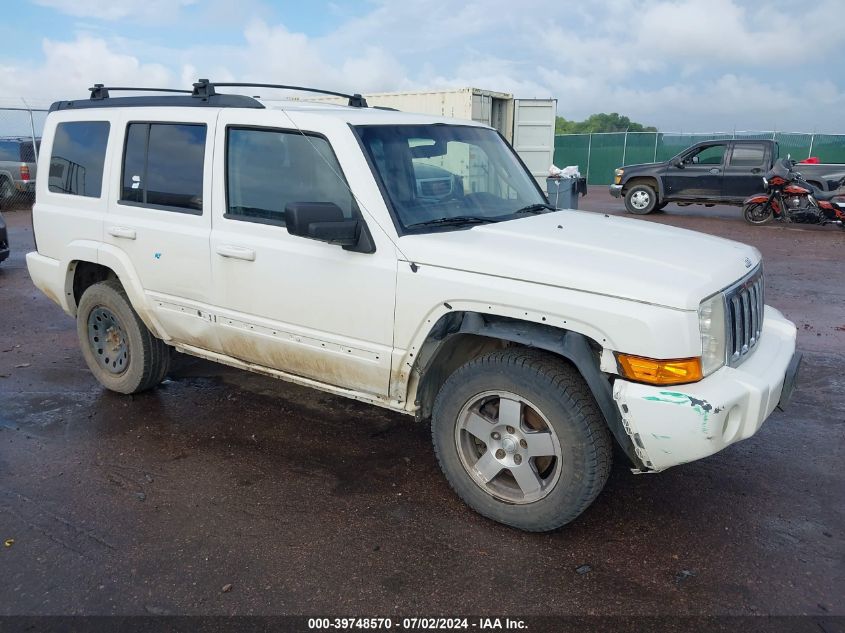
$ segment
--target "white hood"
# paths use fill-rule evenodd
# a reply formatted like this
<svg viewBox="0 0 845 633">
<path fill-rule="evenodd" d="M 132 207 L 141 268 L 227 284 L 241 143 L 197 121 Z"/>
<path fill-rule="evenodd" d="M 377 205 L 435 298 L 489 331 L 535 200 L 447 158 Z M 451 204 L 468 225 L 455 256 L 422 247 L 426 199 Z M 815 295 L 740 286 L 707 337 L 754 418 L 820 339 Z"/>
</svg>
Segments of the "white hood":
<svg viewBox="0 0 845 633">
<path fill-rule="evenodd" d="M 696 232 L 639 220 L 575 211 L 561 211 L 498 223 L 474 226 L 470 229 L 405 236 L 400 239 L 399 246 L 409 262 L 461 270 L 611 296 L 680 309 L 696 310 L 701 300 L 730 285 L 750 272 L 762 258 L 754 247 Z"/>
</svg>

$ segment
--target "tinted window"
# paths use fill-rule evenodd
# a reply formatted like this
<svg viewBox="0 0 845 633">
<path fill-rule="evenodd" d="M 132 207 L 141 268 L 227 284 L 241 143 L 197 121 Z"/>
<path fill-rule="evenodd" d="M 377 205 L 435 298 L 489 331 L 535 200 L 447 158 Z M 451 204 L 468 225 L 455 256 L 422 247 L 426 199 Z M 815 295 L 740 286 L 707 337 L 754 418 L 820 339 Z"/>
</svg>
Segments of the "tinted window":
<svg viewBox="0 0 845 633">
<path fill-rule="evenodd" d="M 27 162 L 31 163 L 36 161 L 35 150 L 31 141 L 24 141 L 19 144 L 20 160 L 22 162 Z M 40 139 L 36 139 L 36 145 L 40 151 Z"/>
<path fill-rule="evenodd" d="M 159 207 L 202 211 L 203 172 L 206 134 L 206 126 L 202 124 L 185 124 L 133 123 L 128 126 L 124 155 L 121 200 Z"/>
<path fill-rule="evenodd" d="M 62 122 L 57 125 L 53 142 L 48 181 L 48 189 L 53 192 L 90 197 L 100 197 L 102 189 L 103 168 L 110 124 L 104 121 Z"/>
<path fill-rule="evenodd" d="M 691 162 L 695 164 L 710 165 L 720 165 L 722 162 L 724 154 L 726 149 L 726 145 L 716 145 L 703 148 L 696 153 L 691 155 L 685 162 Z"/>
<path fill-rule="evenodd" d="M 765 152 L 764 146 L 760 145 L 741 145 L 733 148 L 730 164 L 734 166 L 759 166 L 763 163 Z"/>
<path fill-rule="evenodd" d="M 305 136 L 297 132 L 286 132 L 230 128 L 227 135 L 227 209 L 230 216 L 256 218 L 282 223 L 285 206 L 292 202 L 331 202 L 340 207 L 346 217 L 352 217 L 356 210 L 354 200 L 331 148 L 325 139 L 313 136 Z"/>
<path fill-rule="evenodd" d="M 0 141 L 0 161 L 19 161 L 18 150 L 18 143 L 9 141 Z"/>
</svg>

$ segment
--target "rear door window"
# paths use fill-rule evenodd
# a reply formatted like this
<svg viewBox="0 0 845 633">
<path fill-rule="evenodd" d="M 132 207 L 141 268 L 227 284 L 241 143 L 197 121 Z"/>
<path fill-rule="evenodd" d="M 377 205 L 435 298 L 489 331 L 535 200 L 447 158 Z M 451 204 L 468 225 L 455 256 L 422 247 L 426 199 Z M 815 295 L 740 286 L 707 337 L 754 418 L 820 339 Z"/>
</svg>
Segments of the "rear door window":
<svg viewBox="0 0 845 633">
<path fill-rule="evenodd" d="M 203 206 L 203 180 L 206 132 L 206 124 L 162 123 L 130 123 L 127 129 L 122 174 L 121 202 L 165 210 L 201 214 Z"/>
<path fill-rule="evenodd" d="M 54 137 L 48 175 L 48 188 L 50 192 L 99 198 L 102 191 L 103 169 L 109 133 L 110 125 L 108 121 L 78 121 L 58 123 Z"/>
<path fill-rule="evenodd" d="M 765 147 L 762 145 L 736 145 L 733 149 L 730 161 L 730 166 L 759 166 L 763 164 L 765 153 Z"/>
</svg>

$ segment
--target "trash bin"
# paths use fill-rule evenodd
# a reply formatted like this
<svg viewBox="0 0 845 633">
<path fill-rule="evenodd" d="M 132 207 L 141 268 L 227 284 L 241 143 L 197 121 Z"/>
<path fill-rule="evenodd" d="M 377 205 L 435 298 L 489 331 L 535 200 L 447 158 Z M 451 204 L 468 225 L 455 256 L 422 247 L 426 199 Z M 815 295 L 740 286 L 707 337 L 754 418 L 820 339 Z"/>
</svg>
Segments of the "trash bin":
<svg viewBox="0 0 845 633">
<path fill-rule="evenodd" d="M 579 178 L 566 177 L 554 178 L 546 178 L 547 188 L 547 193 L 550 204 L 557 209 L 578 209 Z"/>
</svg>

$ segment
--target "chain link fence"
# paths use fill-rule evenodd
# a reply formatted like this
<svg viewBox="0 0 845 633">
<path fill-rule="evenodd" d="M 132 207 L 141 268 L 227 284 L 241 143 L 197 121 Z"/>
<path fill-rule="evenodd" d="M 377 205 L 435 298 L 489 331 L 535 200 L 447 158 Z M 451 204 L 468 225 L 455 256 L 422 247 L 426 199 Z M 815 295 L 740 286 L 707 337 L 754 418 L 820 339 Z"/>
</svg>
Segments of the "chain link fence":
<svg viewBox="0 0 845 633">
<path fill-rule="evenodd" d="M 606 185 L 612 182 L 615 169 L 624 165 L 668 160 L 693 144 L 706 140 L 755 139 L 773 140 L 778 142 L 781 156 L 789 155 L 798 161 L 815 155 L 823 163 L 845 163 L 845 134 L 827 134 L 771 132 L 696 133 L 619 132 L 615 133 L 571 134 L 555 136 L 554 164 L 558 166 L 578 165 L 590 185 Z"/>
<path fill-rule="evenodd" d="M 35 183 L 37 176 L 37 160 L 42 132 L 48 109 L 28 107 L 25 102 L 20 106 L 0 107 L 0 209 L 7 210 L 29 206 L 34 198 Z"/>
</svg>

